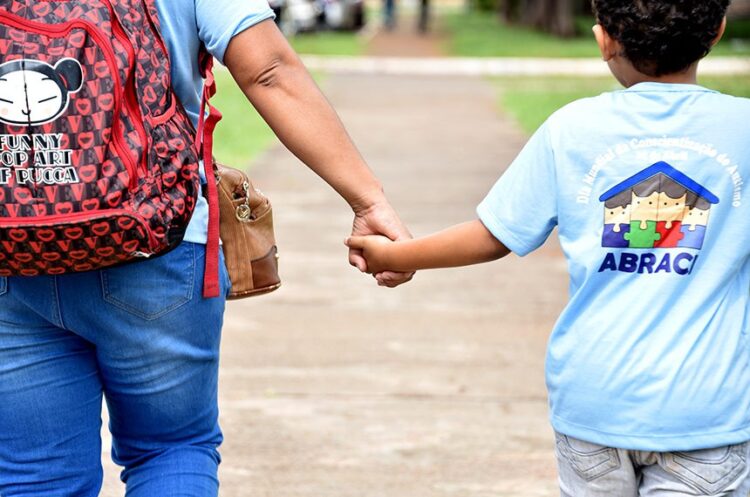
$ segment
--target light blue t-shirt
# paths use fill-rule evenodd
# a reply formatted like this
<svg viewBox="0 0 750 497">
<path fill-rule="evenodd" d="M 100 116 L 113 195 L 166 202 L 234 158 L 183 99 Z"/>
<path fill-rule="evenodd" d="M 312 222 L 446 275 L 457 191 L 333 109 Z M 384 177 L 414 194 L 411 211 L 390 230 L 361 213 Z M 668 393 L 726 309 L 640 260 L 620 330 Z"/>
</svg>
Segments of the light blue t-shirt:
<svg viewBox="0 0 750 497">
<path fill-rule="evenodd" d="M 206 48 L 219 62 L 223 62 L 224 53 L 232 38 L 252 26 L 264 20 L 273 18 L 273 13 L 266 0 L 155 0 L 159 13 L 163 37 L 169 52 L 171 64 L 172 84 L 178 97 L 196 126 L 198 122 L 203 84 L 199 69 L 198 59 L 201 43 L 205 44 Z M 195 210 L 183 240 L 196 243 L 205 243 L 207 238 L 208 208 L 206 199 L 200 195 Z M 206 181 L 202 169 L 201 176 Z"/>
<path fill-rule="evenodd" d="M 698 86 L 643 83 L 628 89 L 574 102 L 556 113 L 541 127 L 477 209 L 481 220 L 498 239 L 521 257 L 539 247 L 556 226 L 570 271 L 570 300 L 555 327 L 549 343 L 546 370 L 552 424 L 557 431 L 593 443 L 627 449 L 657 451 L 690 450 L 750 441 L 750 196 L 745 184 L 750 181 L 750 100 L 723 95 Z"/>
</svg>

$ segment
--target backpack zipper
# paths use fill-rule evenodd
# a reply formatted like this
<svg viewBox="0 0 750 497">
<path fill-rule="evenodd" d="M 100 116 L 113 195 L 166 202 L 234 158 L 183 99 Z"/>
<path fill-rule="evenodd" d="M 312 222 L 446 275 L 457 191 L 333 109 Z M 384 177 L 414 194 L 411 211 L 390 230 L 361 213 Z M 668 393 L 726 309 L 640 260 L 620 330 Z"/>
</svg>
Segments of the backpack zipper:
<svg viewBox="0 0 750 497">
<path fill-rule="evenodd" d="M 111 25 L 113 34 L 127 50 L 129 63 L 128 74 L 128 80 L 125 84 L 125 91 L 126 103 L 134 118 L 134 124 L 143 145 L 143 150 L 139 159 L 138 167 L 144 177 L 148 176 L 148 151 L 150 147 L 150 141 L 147 135 L 143 124 L 144 118 L 136 93 L 135 71 L 136 59 L 135 50 L 130 40 L 114 10 L 110 0 L 104 0 L 110 14 Z M 137 187 L 137 179 L 133 186 Z M 148 18 L 148 11 L 146 15 Z"/>
<path fill-rule="evenodd" d="M 168 67 L 171 68 L 171 64 L 170 55 L 165 42 L 157 25 L 156 21 L 152 15 L 151 11 L 145 1 L 141 1 L 142 4 L 151 28 L 152 32 L 164 55 L 167 60 Z M 171 73 L 168 73 L 169 81 L 170 83 L 169 88 L 172 89 L 171 80 Z"/>
</svg>

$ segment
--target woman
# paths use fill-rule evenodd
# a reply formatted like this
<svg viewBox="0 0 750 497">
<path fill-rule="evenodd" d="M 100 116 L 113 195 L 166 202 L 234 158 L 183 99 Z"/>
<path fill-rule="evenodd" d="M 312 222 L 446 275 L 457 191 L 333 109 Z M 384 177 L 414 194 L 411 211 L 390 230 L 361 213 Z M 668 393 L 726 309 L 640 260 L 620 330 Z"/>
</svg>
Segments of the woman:
<svg viewBox="0 0 750 497">
<path fill-rule="evenodd" d="M 114 460 L 125 468 L 122 475 L 129 497 L 216 496 L 218 491 L 217 469 L 220 459 L 217 449 L 223 439 L 218 423 L 217 390 L 219 339 L 225 300 L 201 298 L 208 212 L 205 200 L 201 197 L 182 244 L 174 251 L 155 259 L 105 270 L 52 277 L 0 278 L 0 492 L 2 496 L 86 497 L 98 495 L 102 482 L 100 428 L 102 394 L 108 403 Z M 382 234 L 396 240 L 410 236 L 386 201 L 380 186 L 350 140 L 337 117 L 273 22 L 273 14 L 264 0 L 155 0 L 160 16 L 162 33 L 171 57 L 174 90 L 196 125 L 202 91 L 198 60 L 201 45 L 228 67 L 240 87 L 285 145 L 343 197 L 354 211 L 354 235 Z M 379 274 L 379 283 L 394 287 L 412 278 L 410 274 Z M 350 251 L 350 263 L 365 271 L 366 265 L 358 251 Z M 228 277 L 221 267 L 223 290 L 228 288 Z"/>
</svg>

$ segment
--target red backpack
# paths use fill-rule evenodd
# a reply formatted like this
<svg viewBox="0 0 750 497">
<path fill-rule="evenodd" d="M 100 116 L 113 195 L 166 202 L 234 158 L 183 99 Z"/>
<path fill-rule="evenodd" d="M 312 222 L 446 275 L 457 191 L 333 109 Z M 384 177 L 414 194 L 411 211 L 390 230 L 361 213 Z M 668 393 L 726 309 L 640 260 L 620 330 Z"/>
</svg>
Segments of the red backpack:
<svg viewBox="0 0 750 497">
<path fill-rule="evenodd" d="M 56 275 L 93 270 L 166 253 L 181 242 L 200 193 L 199 158 L 211 160 L 211 133 L 220 116 L 213 108 L 197 133 L 171 87 L 169 56 L 159 30 L 158 14 L 153 0 L 103 0 L 27 1 L 9 0 L 0 7 L 0 276 Z M 210 211 L 205 297 L 218 295 L 218 213 L 212 167 L 207 167 Z M 207 57 L 204 106 L 215 90 Z"/>
</svg>

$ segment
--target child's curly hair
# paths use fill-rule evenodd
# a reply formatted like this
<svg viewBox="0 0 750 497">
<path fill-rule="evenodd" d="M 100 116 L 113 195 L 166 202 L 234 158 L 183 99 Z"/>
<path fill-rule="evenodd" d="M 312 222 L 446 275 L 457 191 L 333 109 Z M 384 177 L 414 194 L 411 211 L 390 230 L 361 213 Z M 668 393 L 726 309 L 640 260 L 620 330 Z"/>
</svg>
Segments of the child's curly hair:
<svg viewBox="0 0 750 497">
<path fill-rule="evenodd" d="M 731 0 L 591 0 L 597 20 L 610 35 L 622 45 L 624 55 L 639 72 L 654 77 L 681 72 L 708 54 L 713 40 L 717 37 L 722 22 Z"/>
</svg>

